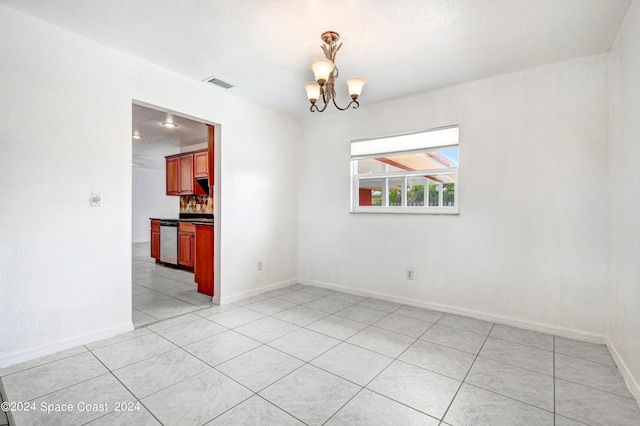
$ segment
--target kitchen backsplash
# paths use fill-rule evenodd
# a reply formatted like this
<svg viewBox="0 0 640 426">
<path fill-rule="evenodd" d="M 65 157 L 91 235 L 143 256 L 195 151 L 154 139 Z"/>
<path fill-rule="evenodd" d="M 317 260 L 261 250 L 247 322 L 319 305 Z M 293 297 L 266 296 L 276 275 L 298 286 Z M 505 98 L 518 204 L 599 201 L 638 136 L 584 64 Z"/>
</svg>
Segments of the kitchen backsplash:
<svg viewBox="0 0 640 426">
<path fill-rule="evenodd" d="M 214 214 L 214 201 L 213 194 L 210 194 L 210 196 L 202 195 L 186 195 L 180 196 L 180 213 L 199 213 Z"/>
</svg>

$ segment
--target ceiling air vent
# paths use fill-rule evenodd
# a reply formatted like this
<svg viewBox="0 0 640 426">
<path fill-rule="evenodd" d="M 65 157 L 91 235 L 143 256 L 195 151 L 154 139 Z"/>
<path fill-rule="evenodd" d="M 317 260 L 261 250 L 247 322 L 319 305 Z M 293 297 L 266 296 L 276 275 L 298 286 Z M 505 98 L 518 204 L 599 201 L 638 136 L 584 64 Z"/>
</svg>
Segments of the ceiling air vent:
<svg viewBox="0 0 640 426">
<path fill-rule="evenodd" d="M 234 85 L 217 78 L 213 77 L 211 77 L 204 80 L 207 82 L 216 85 L 225 89 L 229 89 L 233 87 L 234 87 Z"/>
</svg>

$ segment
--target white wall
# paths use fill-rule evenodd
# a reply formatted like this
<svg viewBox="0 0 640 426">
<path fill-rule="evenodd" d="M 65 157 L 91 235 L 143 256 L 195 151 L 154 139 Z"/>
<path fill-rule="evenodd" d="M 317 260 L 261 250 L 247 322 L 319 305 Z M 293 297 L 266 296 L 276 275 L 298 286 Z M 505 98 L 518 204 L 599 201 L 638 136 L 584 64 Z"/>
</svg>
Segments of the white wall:
<svg viewBox="0 0 640 426">
<path fill-rule="evenodd" d="M 131 104 L 133 99 L 220 124 L 221 142 L 218 148 L 222 166 L 217 172 L 216 232 L 220 248 L 218 256 L 222 298 L 291 280 L 297 275 L 297 188 L 295 182 L 299 127 L 293 120 L 237 98 L 223 91 L 181 76 L 0 5 L 0 38 L 2 95 L 0 99 L 1 130 L 0 183 L 0 367 L 131 329 L 131 243 L 132 185 Z M 102 191 L 104 208 L 89 208 L 90 191 Z M 254 264 L 259 256 L 265 263 L 265 271 L 257 272 Z M 289 196 L 273 200 L 286 189 Z"/>
<path fill-rule="evenodd" d="M 610 217 L 609 261 L 610 283 L 609 336 L 622 371 L 637 399 L 640 400 L 640 199 L 638 191 L 640 187 L 640 170 L 637 163 L 640 158 L 640 6 L 637 1 L 631 5 L 611 52 L 610 91 L 610 141 L 609 156 L 610 160 L 609 187 Z"/>
<path fill-rule="evenodd" d="M 180 209 L 180 201 L 178 196 L 166 196 L 166 177 L 165 170 L 157 170 L 134 167 L 132 173 L 132 242 L 134 243 L 150 241 L 150 223 L 149 218 L 153 217 L 160 218 L 178 218 Z"/>
<path fill-rule="evenodd" d="M 400 301 L 522 325 L 526 327 L 603 340 L 606 330 L 607 263 L 607 54 L 603 54 L 492 78 L 369 106 L 364 93 L 361 109 L 316 116 L 302 122 L 303 135 L 300 150 L 299 245 L 300 277 L 309 282 L 386 295 Z M 460 124 L 460 214 L 456 216 L 349 214 L 349 140 L 427 129 L 452 124 Z M 405 266 L 415 267 L 415 281 L 404 280 Z"/>
</svg>

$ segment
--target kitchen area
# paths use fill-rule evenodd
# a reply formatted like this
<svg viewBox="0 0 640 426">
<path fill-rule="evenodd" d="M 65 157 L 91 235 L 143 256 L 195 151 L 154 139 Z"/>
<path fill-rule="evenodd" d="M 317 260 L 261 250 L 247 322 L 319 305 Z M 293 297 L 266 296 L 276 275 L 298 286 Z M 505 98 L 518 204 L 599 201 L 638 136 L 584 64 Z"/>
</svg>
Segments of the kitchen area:
<svg viewBox="0 0 640 426">
<path fill-rule="evenodd" d="M 132 197 L 132 318 L 136 327 L 191 312 L 211 305 L 214 294 L 214 189 L 214 153 L 215 127 L 177 114 L 132 103 L 133 186 Z"/>
</svg>

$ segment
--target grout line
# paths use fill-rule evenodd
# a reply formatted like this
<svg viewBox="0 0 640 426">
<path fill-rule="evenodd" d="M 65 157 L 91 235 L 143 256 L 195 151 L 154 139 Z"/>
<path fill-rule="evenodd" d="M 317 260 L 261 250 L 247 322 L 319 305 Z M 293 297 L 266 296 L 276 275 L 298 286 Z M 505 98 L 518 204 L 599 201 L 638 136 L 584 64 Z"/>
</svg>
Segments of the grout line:
<svg viewBox="0 0 640 426">
<path fill-rule="evenodd" d="M 337 414 L 348 404 L 360 394 L 360 393 L 366 388 L 359 385 L 357 385 L 361 387 L 360 388 L 356 393 L 343 404 L 334 412 L 329 417 L 329 418 L 325 420 L 321 425 L 325 425 Z M 338 377 L 343 379 L 345 379 L 341 377 L 336 375 Z"/>
<path fill-rule="evenodd" d="M 612 395 L 617 397 L 624 398 L 628 400 L 634 401 L 638 403 L 633 396 L 634 395 L 628 396 L 620 395 L 620 394 L 598 388 L 581 383 L 570 380 L 563 378 L 557 377 L 554 379 L 558 380 L 559 380 L 579 386 L 594 390 L 600 392 Z M 554 381 L 555 384 L 555 380 Z"/>
<path fill-rule="evenodd" d="M 529 349 L 534 349 L 540 351 L 549 352 L 554 353 L 554 349 L 546 349 L 528 344 L 523 343 L 494 336 L 488 336 L 493 339 L 514 344 L 521 346 L 523 346 Z M 551 337 L 555 337 L 554 335 L 550 335 Z"/>
<path fill-rule="evenodd" d="M 79 381 L 70 385 L 59 388 L 45 394 L 34 397 L 23 402 L 35 403 L 36 400 L 44 398 L 54 394 L 60 391 L 68 389 L 87 382 L 98 378 L 107 375 L 111 374 L 111 371 L 107 369 L 107 371 L 90 378 Z"/>
<path fill-rule="evenodd" d="M 477 359 L 485 344 L 488 339 L 491 332 L 495 326 L 495 322 L 491 327 L 491 328 L 478 352 L 475 357 L 460 385 L 454 396 L 448 406 L 441 418 L 443 422 L 446 416 L 458 395 L 467 378 Z"/>
<path fill-rule="evenodd" d="M 436 420 L 440 420 L 430 414 L 420 410 L 418 408 L 410 406 L 402 402 L 388 396 L 380 393 L 367 387 L 370 384 L 388 369 L 392 365 L 396 362 L 405 362 L 398 359 L 419 340 L 419 337 L 408 336 L 406 337 L 411 337 L 415 340 L 411 343 L 395 357 L 391 357 L 388 355 L 382 354 L 367 348 L 362 347 L 346 341 L 343 341 L 343 343 L 351 344 L 358 347 L 392 359 L 392 361 L 362 387 L 363 388 L 346 403 L 349 402 L 365 389 L 371 392 L 414 410 Z M 336 414 L 344 407 L 345 403 L 342 407 L 331 416 L 331 418 Z M 373 325 L 368 325 L 370 326 L 362 330 L 363 331 L 371 327 L 378 328 Z M 328 372 L 346 380 L 348 380 L 334 373 Z M 435 374 L 442 374 L 423 369 Z M 393 331 L 381 329 L 382 330 L 394 333 Z M 417 366 L 414 367 L 424 369 Z M 402 334 L 400 335 L 407 336 Z M 362 385 L 356 384 L 360 386 Z"/>
<path fill-rule="evenodd" d="M 56 359 L 29 367 L 21 370 L 18 370 L 14 372 L 0 376 L 0 382 L 4 378 L 17 374 L 25 372 L 32 369 L 44 366 L 50 364 L 82 354 L 90 350 L 85 345 L 81 345 L 76 347 L 67 349 L 59 352 L 61 352 L 77 348 L 84 347 L 86 351 L 82 352 Z M 40 358 L 36 358 L 32 360 L 24 361 L 25 362 L 31 362 L 36 360 Z M 55 354 L 46 355 L 42 358 L 55 355 Z M 8 369 L 14 366 L 9 366 Z"/>
<path fill-rule="evenodd" d="M 137 397 L 135 395 L 113 372 L 110 368 L 105 365 L 94 353 L 89 350 L 94 357 L 107 369 L 108 373 L 116 379 L 138 403 L 144 407 L 161 425 L 163 424 L 147 406 Z M 113 411 L 108 414 L 114 413 Z"/>
<path fill-rule="evenodd" d="M 281 411 L 282 411 L 299 421 L 303 424 L 307 424 L 291 413 L 290 413 L 283 408 L 268 400 L 261 395 L 260 394 L 256 394 L 256 396 L 260 398 L 269 404 L 272 405 Z"/>
<path fill-rule="evenodd" d="M 479 356 L 478 353 L 471 352 L 450 346 L 448 346 L 442 343 L 433 342 L 431 341 L 418 338 L 418 340 L 425 343 L 434 345 L 442 347 L 460 352 L 462 352 L 466 354 L 474 355 L 475 356 Z"/>
<path fill-rule="evenodd" d="M 613 365 L 585 358 L 560 352 L 555 352 L 559 355 L 579 360 L 608 367 L 615 369 L 619 371 L 619 368 L 615 365 Z M 555 338 L 554 341 L 555 343 Z"/>
<path fill-rule="evenodd" d="M 553 371 L 551 374 L 547 373 L 542 373 L 542 372 L 518 365 L 511 362 L 498 359 L 485 355 L 477 354 L 477 356 L 485 359 L 504 364 L 524 370 L 530 372 L 554 378 Z M 552 358 L 553 360 L 553 355 Z"/>
<path fill-rule="evenodd" d="M 515 398 L 507 395 L 502 394 L 493 390 L 484 388 L 478 385 L 467 383 L 463 383 L 470 387 L 476 388 L 508 399 L 516 402 L 520 404 L 526 405 L 553 415 L 555 414 L 548 409 L 542 408 L 538 406 L 532 404 Z"/>
</svg>

